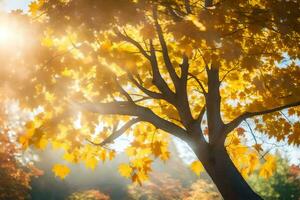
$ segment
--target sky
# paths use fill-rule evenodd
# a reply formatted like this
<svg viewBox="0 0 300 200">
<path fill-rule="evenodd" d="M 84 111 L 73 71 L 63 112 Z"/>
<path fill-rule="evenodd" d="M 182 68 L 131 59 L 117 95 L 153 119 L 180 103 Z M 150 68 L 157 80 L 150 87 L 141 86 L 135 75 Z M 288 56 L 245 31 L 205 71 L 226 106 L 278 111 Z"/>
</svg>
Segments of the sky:
<svg viewBox="0 0 300 200">
<path fill-rule="evenodd" d="M 11 11 L 9 10 L 21 9 L 25 11 L 29 10 L 28 9 L 28 4 L 33 0 L 0 0 L 0 10 Z"/>
</svg>

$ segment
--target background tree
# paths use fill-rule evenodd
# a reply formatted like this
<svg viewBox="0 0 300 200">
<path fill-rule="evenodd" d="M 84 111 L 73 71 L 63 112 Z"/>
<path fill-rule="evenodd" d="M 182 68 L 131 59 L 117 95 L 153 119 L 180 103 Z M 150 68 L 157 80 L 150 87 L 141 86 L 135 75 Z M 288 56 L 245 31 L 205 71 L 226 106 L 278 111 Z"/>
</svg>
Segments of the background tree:
<svg viewBox="0 0 300 200">
<path fill-rule="evenodd" d="M 199 159 L 192 164 L 192 169 L 199 173 L 204 167 L 225 199 L 260 199 L 243 178 L 257 168 L 259 154 L 253 150 L 261 151 L 262 145 L 257 143 L 249 149 L 241 142 L 244 132 L 241 122 L 248 123 L 252 128 L 277 140 L 288 140 L 290 144 L 299 145 L 299 123 L 289 119 L 289 115 L 298 118 L 300 101 L 299 79 L 300 69 L 295 61 L 299 56 L 299 24 L 299 1 L 220 1 L 166 0 L 152 1 L 144 0 L 132 1 L 128 0 L 104 1 L 68 0 L 70 1 L 40 0 L 30 4 L 30 11 L 34 21 L 40 21 L 45 29 L 41 43 L 49 49 L 46 55 L 52 55 L 49 59 L 36 65 L 32 70 L 28 79 L 32 93 L 24 93 L 19 97 L 25 106 L 43 106 L 44 112 L 27 125 L 28 131 L 19 138 L 24 147 L 34 144 L 39 147 L 51 142 L 53 146 L 62 148 L 66 151 L 65 159 L 73 163 L 85 162 L 87 167 L 94 169 L 100 160 L 112 159 L 116 153 L 108 145 L 125 132 L 135 137 L 127 151 L 131 162 L 121 164 L 119 170 L 122 175 L 140 183 L 148 178 L 153 159 L 158 158 L 165 160 L 169 158 L 167 133 L 179 138 L 188 144 Z M 268 156 L 262 167 L 264 176 L 269 176 L 274 168 L 274 159 Z M 64 177 L 70 172 L 66 166 L 58 164 L 53 169 L 57 176 Z M 280 111 L 288 108 L 288 113 Z M 284 58 L 289 61 L 284 64 Z"/>
<path fill-rule="evenodd" d="M 23 200 L 30 199 L 29 193 L 31 188 L 30 183 L 32 178 L 40 176 L 44 173 L 34 166 L 32 162 L 25 161 L 23 153 L 23 149 L 15 142 L 14 130 L 8 128 L 7 124 L 7 120 L 2 118 L 4 115 L 1 116 L 0 135 L 0 182 L 0 199 L 3 200 L 13 199 L 18 200 Z"/>
<path fill-rule="evenodd" d="M 277 167 L 272 177 L 268 179 L 264 179 L 257 173 L 252 174 L 249 179 L 249 183 L 252 185 L 254 190 L 258 192 L 264 199 L 269 200 L 273 199 L 290 200 L 296 200 L 300 198 L 300 194 L 299 189 L 300 185 L 299 174 L 299 166 L 290 166 L 285 158 L 278 156 L 277 159 Z"/>
<path fill-rule="evenodd" d="M 9 141 L 8 137 L 7 137 L 6 133 L 1 132 L 0 135 L 0 173 L 1 177 L 0 186 L 0 199 L 3 200 L 11 199 L 22 200 L 29 199 L 29 195 L 31 174 L 26 167 L 21 165 L 21 163 L 17 161 L 15 157 L 17 152 L 16 149 L 15 144 Z"/>
<path fill-rule="evenodd" d="M 88 190 L 86 191 L 80 192 L 76 192 L 70 195 L 67 199 L 70 200 L 108 200 L 110 199 L 109 196 L 106 195 L 96 190 Z"/>
<path fill-rule="evenodd" d="M 199 199 L 210 200 L 221 200 L 222 198 L 221 196 L 213 184 L 207 182 L 209 181 L 206 180 L 200 179 L 191 185 L 191 191 L 189 191 L 189 195 L 183 200 L 195 200 Z"/>
<path fill-rule="evenodd" d="M 162 199 L 171 200 L 184 199 L 187 195 L 188 189 L 185 188 L 180 181 L 175 179 L 171 177 L 167 174 L 161 173 L 156 173 L 151 176 L 151 181 L 146 182 L 143 186 L 139 186 L 134 184 L 129 186 L 128 191 L 132 199 L 141 200 L 151 200 Z"/>
</svg>

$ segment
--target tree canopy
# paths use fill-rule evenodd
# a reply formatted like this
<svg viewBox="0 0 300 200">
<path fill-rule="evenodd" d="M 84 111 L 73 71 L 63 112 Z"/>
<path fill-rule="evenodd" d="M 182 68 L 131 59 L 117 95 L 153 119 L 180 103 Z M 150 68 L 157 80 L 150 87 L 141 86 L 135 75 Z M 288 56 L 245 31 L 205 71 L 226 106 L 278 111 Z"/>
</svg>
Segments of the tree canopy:
<svg viewBox="0 0 300 200">
<path fill-rule="evenodd" d="M 114 158 L 116 152 L 108 146 L 123 134 L 134 136 L 130 146 L 126 150 L 131 162 L 121 164 L 119 170 L 120 174 L 140 184 L 147 179 L 153 159 L 167 160 L 170 155 L 168 149 L 169 134 L 179 138 L 188 144 L 200 160 L 192 163 L 191 168 L 198 173 L 205 169 L 211 176 L 224 198 L 229 198 L 233 189 L 224 188 L 228 182 L 243 182 L 243 178 L 236 171 L 235 166 L 245 178 L 255 169 L 260 168 L 262 176 L 269 177 L 275 166 L 274 158 L 270 155 L 261 156 L 263 144 L 257 142 L 253 131 L 266 135 L 279 141 L 287 140 L 289 144 L 299 146 L 300 124 L 297 120 L 300 114 L 300 81 L 299 52 L 300 6 L 298 1 L 279 1 L 241 0 L 233 1 L 161 0 L 157 1 L 145 0 L 119 0 L 113 1 L 97 0 L 37 0 L 30 4 L 30 23 L 37 27 L 36 39 L 42 46 L 36 45 L 37 50 L 32 50 L 34 57 L 29 59 L 30 67 L 27 74 L 18 71 L 26 81 L 13 88 L 23 106 L 33 108 L 41 107 L 43 111 L 26 125 L 26 132 L 18 138 L 24 148 L 33 145 L 42 149 L 50 142 L 54 148 L 63 148 L 65 152 L 64 159 L 72 163 L 84 162 L 88 168 L 94 169 L 99 162 Z M 53 169 L 56 175 L 64 178 L 70 171 L 65 165 L 57 164 Z M 246 138 L 244 128 L 248 126 L 255 143 L 249 147 L 243 142 Z M 238 193 L 250 190 L 247 184 L 231 183 Z M 228 171 L 228 175 L 219 176 L 222 171 Z M 14 74 L 11 79 L 18 79 Z M 228 153 L 231 159 L 226 159 Z M 237 199 L 242 197 L 237 194 Z"/>
</svg>

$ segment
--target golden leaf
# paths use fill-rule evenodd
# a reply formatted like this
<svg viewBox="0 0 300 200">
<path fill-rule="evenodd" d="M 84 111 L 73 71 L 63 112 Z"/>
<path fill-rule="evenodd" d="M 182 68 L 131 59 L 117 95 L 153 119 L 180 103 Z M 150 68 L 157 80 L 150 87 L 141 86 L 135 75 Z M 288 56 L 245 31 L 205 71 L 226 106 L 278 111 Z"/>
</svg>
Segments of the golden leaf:
<svg viewBox="0 0 300 200">
<path fill-rule="evenodd" d="M 121 164 L 118 169 L 119 173 L 123 176 L 127 178 L 129 178 L 131 175 L 132 171 L 133 171 L 131 166 L 127 164 Z"/>
<path fill-rule="evenodd" d="M 62 179 L 66 179 L 64 178 L 70 173 L 70 169 L 67 166 L 59 164 L 55 164 L 52 169 L 53 173 L 54 171 L 55 176 L 56 176 Z"/>
<path fill-rule="evenodd" d="M 202 172 L 204 171 L 204 168 L 201 162 L 199 161 L 194 161 L 190 166 L 191 170 L 197 174 L 199 176 L 201 173 Z"/>
</svg>

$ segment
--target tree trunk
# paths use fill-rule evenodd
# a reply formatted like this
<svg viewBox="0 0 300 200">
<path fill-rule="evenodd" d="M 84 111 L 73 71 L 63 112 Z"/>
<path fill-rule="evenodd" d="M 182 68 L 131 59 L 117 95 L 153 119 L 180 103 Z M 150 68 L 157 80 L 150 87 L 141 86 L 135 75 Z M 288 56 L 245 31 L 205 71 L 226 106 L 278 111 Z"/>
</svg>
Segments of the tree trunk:
<svg viewBox="0 0 300 200">
<path fill-rule="evenodd" d="M 241 175 L 231 160 L 226 150 L 223 146 L 219 148 L 212 148 L 208 145 L 204 152 L 202 146 L 201 151 L 197 150 L 196 154 L 206 170 L 206 171 L 210 176 L 217 187 L 219 191 L 225 200 L 262 200 L 262 198 L 254 192 L 245 180 Z"/>
</svg>

